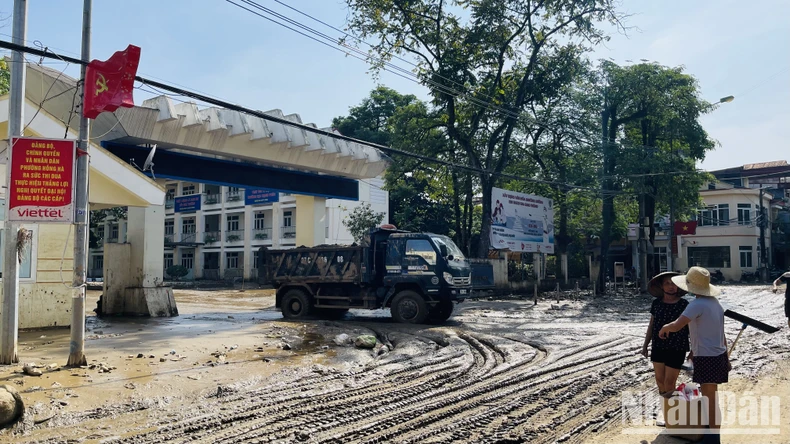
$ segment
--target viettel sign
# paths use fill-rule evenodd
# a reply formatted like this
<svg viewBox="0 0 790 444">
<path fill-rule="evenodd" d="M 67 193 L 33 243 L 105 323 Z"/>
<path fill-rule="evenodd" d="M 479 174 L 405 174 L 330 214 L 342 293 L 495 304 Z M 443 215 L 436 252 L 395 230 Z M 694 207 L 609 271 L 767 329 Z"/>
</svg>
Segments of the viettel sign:
<svg viewBox="0 0 790 444">
<path fill-rule="evenodd" d="M 74 218 L 74 190 L 76 141 L 60 139 L 22 138 L 11 138 L 9 200 L 9 220 L 15 222 L 47 222 L 72 223 Z"/>
</svg>

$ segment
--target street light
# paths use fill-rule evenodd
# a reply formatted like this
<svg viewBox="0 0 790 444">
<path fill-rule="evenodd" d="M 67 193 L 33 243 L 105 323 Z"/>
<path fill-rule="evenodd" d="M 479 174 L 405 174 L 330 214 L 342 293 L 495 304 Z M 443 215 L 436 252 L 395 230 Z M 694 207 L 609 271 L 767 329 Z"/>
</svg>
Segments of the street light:
<svg viewBox="0 0 790 444">
<path fill-rule="evenodd" d="M 719 103 L 728 103 L 733 101 L 735 97 L 731 95 L 721 98 L 719 101 Z"/>
</svg>

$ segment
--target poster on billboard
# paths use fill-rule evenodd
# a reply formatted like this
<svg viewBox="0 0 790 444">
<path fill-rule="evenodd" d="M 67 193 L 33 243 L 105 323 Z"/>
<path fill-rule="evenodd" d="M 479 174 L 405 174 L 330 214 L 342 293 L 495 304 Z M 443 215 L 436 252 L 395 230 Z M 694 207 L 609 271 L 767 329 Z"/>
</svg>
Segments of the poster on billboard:
<svg viewBox="0 0 790 444">
<path fill-rule="evenodd" d="M 11 139 L 10 166 L 9 211 L 8 220 L 12 222 L 29 222 L 72 223 L 74 218 L 74 185 L 76 149 L 76 141 L 72 140 L 19 137 Z"/>
<path fill-rule="evenodd" d="M 491 244 L 494 249 L 507 249 L 520 252 L 554 253 L 554 222 L 553 203 L 552 199 L 497 188 L 493 188 L 492 197 Z"/>
</svg>

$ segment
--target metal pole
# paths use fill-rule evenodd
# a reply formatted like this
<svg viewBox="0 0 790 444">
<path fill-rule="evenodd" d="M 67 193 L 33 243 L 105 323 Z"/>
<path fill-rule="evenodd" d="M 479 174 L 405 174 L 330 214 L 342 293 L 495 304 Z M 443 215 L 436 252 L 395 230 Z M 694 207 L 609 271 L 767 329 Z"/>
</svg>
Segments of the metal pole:
<svg viewBox="0 0 790 444">
<path fill-rule="evenodd" d="M 674 250 L 672 248 L 672 244 L 675 240 L 674 225 L 675 217 L 674 219 L 675 206 L 674 193 L 671 197 L 670 202 L 669 241 L 670 253 L 668 257 L 668 271 L 675 271 L 675 266 L 676 258 Z M 679 245 L 677 247 L 679 250 Z"/>
<path fill-rule="evenodd" d="M 18 330 L 18 274 L 19 266 L 16 242 L 19 224 L 9 222 L 9 214 L 11 175 L 10 163 L 12 147 L 7 148 L 6 177 L 6 185 L 4 229 L 3 270 L 2 329 L 0 341 L 0 364 L 10 364 L 18 362 L 17 350 Z M 11 69 L 8 127 L 9 145 L 12 137 L 23 136 L 26 67 L 23 54 L 18 51 L 13 51 L 11 60 L 12 64 Z M 27 0 L 14 0 L 12 42 L 24 46 L 26 38 Z"/>
<path fill-rule="evenodd" d="M 763 282 L 767 280 L 767 254 L 765 242 L 765 230 L 768 222 L 763 203 L 764 189 L 761 185 L 759 191 L 760 217 L 760 240 L 760 278 Z"/>
<path fill-rule="evenodd" d="M 79 143 L 78 148 L 82 153 L 77 159 L 75 191 L 76 210 L 75 215 L 74 260 L 72 310 L 70 353 L 67 366 L 79 366 L 88 364 L 84 352 L 86 278 L 88 242 L 88 212 L 89 136 L 89 120 L 84 116 L 82 106 L 80 110 Z M 84 0 L 82 42 L 81 59 L 89 63 L 90 59 L 91 19 L 92 0 Z M 81 72 L 82 85 L 80 95 L 80 102 L 84 107 L 86 65 L 81 65 Z"/>
</svg>

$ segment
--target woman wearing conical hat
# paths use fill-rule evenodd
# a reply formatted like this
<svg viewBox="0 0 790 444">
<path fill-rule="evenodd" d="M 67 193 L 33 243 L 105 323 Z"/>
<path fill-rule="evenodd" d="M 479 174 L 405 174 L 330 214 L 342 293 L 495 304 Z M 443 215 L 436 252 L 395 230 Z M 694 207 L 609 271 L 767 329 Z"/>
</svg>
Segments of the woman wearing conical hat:
<svg viewBox="0 0 790 444">
<path fill-rule="evenodd" d="M 676 276 L 671 279 L 679 288 L 696 296 L 677 320 L 662 327 L 659 333 L 660 338 L 668 338 L 688 325 L 690 332 L 690 336 L 694 367 L 692 380 L 701 385 L 702 396 L 708 398 L 708 411 L 703 420 L 710 428 L 702 443 L 720 443 L 721 414 L 718 404 L 717 394 L 718 384 L 727 383 L 731 365 L 728 357 L 724 329 L 724 310 L 716 297 L 722 293 L 719 288 L 710 284 L 710 274 L 707 269 L 699 267 L 691 267 L 686 275 Z"/>
</svg>

